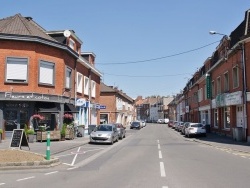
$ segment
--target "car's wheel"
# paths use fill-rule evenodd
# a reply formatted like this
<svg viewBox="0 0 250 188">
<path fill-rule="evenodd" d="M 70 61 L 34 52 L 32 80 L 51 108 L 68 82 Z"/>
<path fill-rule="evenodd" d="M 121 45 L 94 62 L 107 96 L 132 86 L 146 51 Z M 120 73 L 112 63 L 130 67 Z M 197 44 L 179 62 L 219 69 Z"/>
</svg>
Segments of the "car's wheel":
<svg viewBox="0 0 250 188">
<path fill-rule="evenodd" d="M 113 137 L 110 144 L 113 145 L 114 141 L 113 142 Z"/>
<path fill-rule="evenodd" d="M 120 138 L 122 141 L 123 137 L 123 136 L 121 136 Z"/>
<path fill-rule="evenodd" d="M 124 138 L 126 137 L 124 133 L 123 139 Z"/>
</svg>

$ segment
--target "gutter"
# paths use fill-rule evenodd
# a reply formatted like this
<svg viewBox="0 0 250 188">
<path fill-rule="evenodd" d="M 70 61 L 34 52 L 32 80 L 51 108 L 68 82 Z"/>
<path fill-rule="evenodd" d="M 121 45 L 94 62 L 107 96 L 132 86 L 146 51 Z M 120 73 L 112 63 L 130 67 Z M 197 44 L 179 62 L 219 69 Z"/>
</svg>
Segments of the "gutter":
<svg viewBox="0 0 250 188">
<path fill-rule="evenodd" d="M 77 53 L 67 46 L 60 43 L 54 42 L 40 37 L 36 37 L 21 35 L 12 35 L 4 34 L 0 34 L 0 39 L 5 40 L 12 40 L 21 41 L 34 42 L 43 44 L 58 48 L 66 51 L 72 55 L 76 58 L 80 57 L 79 56 Z"/>
</svg>

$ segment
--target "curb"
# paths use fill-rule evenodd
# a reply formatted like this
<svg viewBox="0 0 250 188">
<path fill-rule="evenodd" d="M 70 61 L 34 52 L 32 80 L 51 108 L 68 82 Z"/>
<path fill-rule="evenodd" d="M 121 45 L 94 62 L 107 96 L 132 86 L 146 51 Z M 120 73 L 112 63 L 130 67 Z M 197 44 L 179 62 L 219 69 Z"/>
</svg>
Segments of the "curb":
<svg viewBox="0 0 250 188">
<path fill-rule="evenodd" d="M 208 143 L 207 141 L 203 141 L 194 139 L 192 139 L 192 141 L 200 143 L 214 147 L 225 149 L 235 151 L 237 152 L 250 154 L 250 152 L 242 150 L 230 148 L 231 147 L 226 147 L 220 146 L 213 144 Z"/>
<path fill-rule="evenodd" d="M 0 163 L 0 168 L 1 170 L 14 169 L 29 169 L 46 168 L 53 167 L 58 165 L 61 164 L 58 158 L 54 158 L 54 159 L 42 161 L 35 161 L 29 162 L 31 161 L 17 162 L 12 162 Z"/>
</svg>

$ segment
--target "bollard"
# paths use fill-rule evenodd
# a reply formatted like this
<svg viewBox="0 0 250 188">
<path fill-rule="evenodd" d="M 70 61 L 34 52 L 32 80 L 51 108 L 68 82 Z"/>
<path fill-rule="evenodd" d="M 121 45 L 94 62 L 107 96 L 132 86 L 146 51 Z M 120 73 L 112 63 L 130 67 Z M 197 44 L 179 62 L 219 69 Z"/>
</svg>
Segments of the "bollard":
<svg viewBox="0 0 250 188">
<path fill-rule="evenodd" d="M 47 160 L 50 160 L 50 131 L 47 131 L 47 144 L 46 157 Z"/>
</svg>

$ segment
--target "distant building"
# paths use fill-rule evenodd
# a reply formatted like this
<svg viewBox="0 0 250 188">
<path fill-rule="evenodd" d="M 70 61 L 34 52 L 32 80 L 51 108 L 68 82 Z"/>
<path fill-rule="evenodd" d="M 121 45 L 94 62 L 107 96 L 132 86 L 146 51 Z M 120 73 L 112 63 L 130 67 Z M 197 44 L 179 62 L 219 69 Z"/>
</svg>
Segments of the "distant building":
<svg viewBox="0 0 250 188">
<path fill-rule="evenodd" d="M 135 115 L 134 100 L 121 90 L 120 91 L 117 87 L 109 86 L 108 86 L 103 83 L 101 83 L 100 98 L 100 108 L 101 106 L 100 113 L 100 124 L 107 123 L 121 123 L 124 125 L 129 125 L 129 123 L 135 119 Z"/>
</svg>

